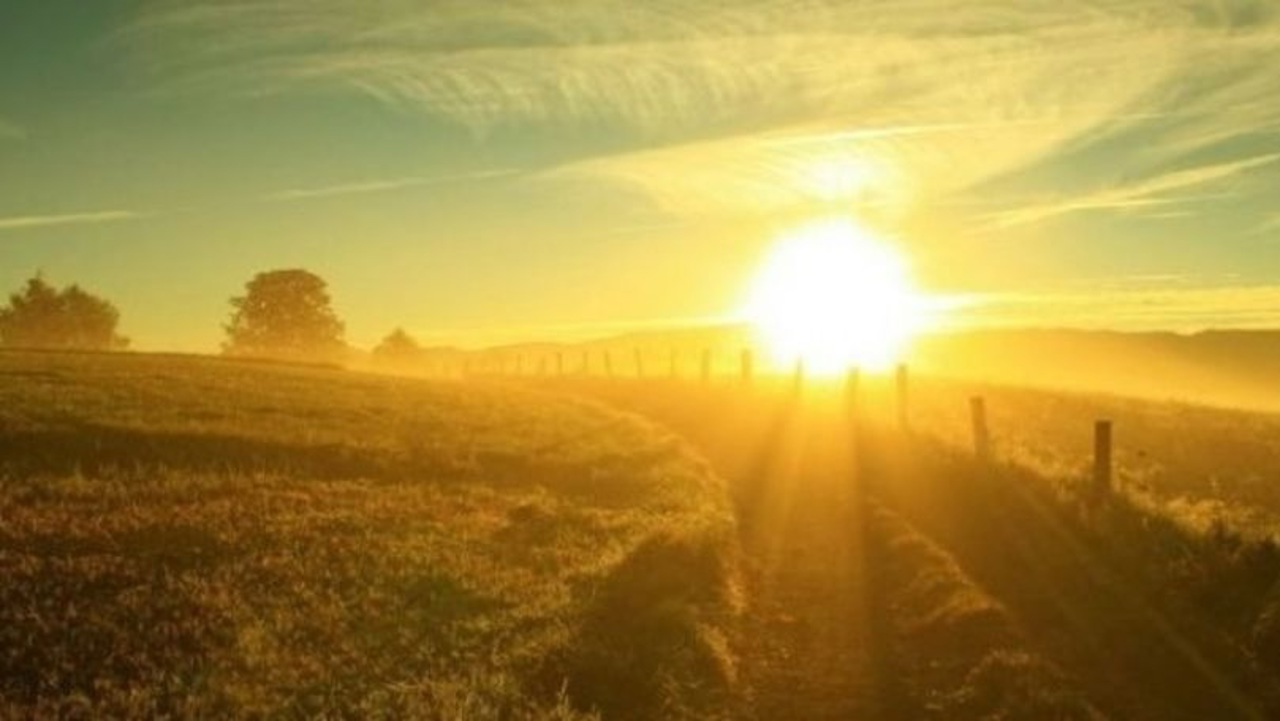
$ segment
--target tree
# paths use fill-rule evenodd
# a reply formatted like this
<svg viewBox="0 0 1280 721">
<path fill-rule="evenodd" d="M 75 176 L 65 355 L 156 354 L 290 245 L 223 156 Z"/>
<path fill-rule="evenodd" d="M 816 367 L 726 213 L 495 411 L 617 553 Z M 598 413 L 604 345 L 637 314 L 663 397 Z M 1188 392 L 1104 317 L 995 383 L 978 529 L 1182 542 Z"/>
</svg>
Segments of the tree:
<svg viewBox="0 0 1280 721">
<path fill-rule="evenodd" d="M 333 311 L 325 280 L 301 268 L 261 272 L 247 283 L 245 296 L 231 298 L 233 312 L 230 322 L 224 327 L 228 337 L 222 349 L 229 355 L 268 357 L 295 360 L 336 360 L 345 349 L 343 338 L 344 326 Z"/>
<path fill-rule="evenodd" d="M 396 328 L 375 347 L 372 352 L 374 360 L 380 363 L 403 366 L 415 363 L 421 359 L 422 349 L 415 339 L 401 328 Z"/>
<path fill-rule="evenodd" d="M 74 284 L 59 291 L 38 274 L 27 281 L 27 286 L 22 292 L 11 294 L 8 306 L 0 309 L 0 346 L 46 349 L 104 350 L 122 350 L 128 346 L 128 339 L 116 334 L 120 312 L 109 302 L 91 294 Z"/>
</svg>

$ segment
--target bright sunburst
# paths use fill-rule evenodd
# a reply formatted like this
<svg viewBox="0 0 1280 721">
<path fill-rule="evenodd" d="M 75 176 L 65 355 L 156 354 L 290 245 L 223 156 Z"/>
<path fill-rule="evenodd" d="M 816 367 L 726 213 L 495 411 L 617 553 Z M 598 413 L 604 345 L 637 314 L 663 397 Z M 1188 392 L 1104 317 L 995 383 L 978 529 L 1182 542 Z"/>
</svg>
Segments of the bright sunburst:
<svg viewBox="0 0 1280 721">
<path fill-rule="evenodd" d="M 831 375 L 853 366 L 880 370 L 894 363 L 925 321 L 925 299 L 912 285 L 906 262 L 892 246 L 852 220 L 843 218 L 814 222 L 782 237 L 765 261 L 753 285 L 743 312 L 756 328 L 777 363 L 790 364 L 802 359 L 808 372 Z"/>
</svg>

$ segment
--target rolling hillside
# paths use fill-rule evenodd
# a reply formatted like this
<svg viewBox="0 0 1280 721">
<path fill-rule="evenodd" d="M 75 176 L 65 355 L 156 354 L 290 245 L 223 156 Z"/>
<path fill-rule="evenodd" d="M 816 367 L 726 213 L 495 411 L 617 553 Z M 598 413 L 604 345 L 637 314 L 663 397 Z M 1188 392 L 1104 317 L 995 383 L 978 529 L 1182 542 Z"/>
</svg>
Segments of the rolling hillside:
<svg viewBox="0 0 1280 721">
<path fill-rule="evenodd" d="M 600 711 L 612 718 L 655 717 L 658 709 L 702 714 L 727 690 L 730 674 L 724 639 L 733 608 L 732 536 L 723 487 L 682 441 L 650 423 L 586 402 L 508 387 L 401 381 L 328 370 L 179 357 L 2 353 L 0 371 L 0 717 L 315 716 L 565 719 Z"/>
<path fill-rule="evenodd" d="M 4 353 L 0 366 L 0 717 L 358 716 L 457 719 L 1042 719 L 1269 718 L 1280 708 L 1280 598 L 1274 592 L 1280 569 L 1266 475 L 1275 467 L 1272 416 L 1124 399 L 959 384 L 925 377 L 913 383 L 910 433 L 897 429 L 891 382 L 866 377 L 853 404 L 835 385 L 570 379 L 431 381 L 379 377 L 336 370 L 186 357 Z M 1117 420 L 1120 489 L 1099 503 L 1082 483 L 1089 421 L 1102 413 Z M 964 411 L 973 392 L 987 396 L 998 455 L 983 463 L 968 451 Z"/>
</svg>

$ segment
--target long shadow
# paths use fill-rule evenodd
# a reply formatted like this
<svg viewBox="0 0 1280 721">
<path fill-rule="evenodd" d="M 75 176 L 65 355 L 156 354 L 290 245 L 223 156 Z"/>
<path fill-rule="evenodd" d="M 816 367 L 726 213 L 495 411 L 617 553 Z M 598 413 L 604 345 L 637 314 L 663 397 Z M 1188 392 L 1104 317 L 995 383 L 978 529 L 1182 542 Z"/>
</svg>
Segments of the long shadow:
<svg viewBox="0 0 1280 721">
<path fill-rule="evenodd" d="M 62 419 L 57 428 L 33 430 L 0 430 L 0 481 L 80 474 L 90 478 L 147 473 L 171 473 L 279 476 L 311 480 L 365 480 L 417 482 L 480 482 L 497 486 L 527 487 L 540 486 L 593 505 L 620 507 L 642 502 L 651 492 L 641 474 L 631 481 L 627 475 L 602 479 L 601 459 L 566 457 L 551 448 L 532 454 L 520 449 L 461 449 L 458 454 L 442 453 L 436 448 L 416 446 L 411 439 L 400 445 L 363 447 L 332 442 L 306 442 L 211 433 L 131 429 Z M 620 463 L 644 463 L 650 459 L 641 454 L 616 461 Z"/>
<path fill-rule="evenodd" d="M 985 465 L 921 438 L 882 442 L 872 460 L 876 497 L 947 548 L 970 576 L 1006 606 L 1039 650 L 1075 675 L 1101 709 L 1121 719 L 1249 719 L 1276 718 L 1276 680 L 1260 673 L 1229 631 L 1231 623 L 1220 615 L 1195 607 L 1171 588 L 1169 570 L 1195 559 L 1185 551 L 1195 544 L 1167 521 L 1117 500 L 1099 507 L 1086 507 L 1055 493 L 1051 481 L 1023 470 Z"/>
<path fill-rule="evenodd" d="M 86 423 L 76 423 L 70 426 L 56 429 L 0 431 L 0 471 L 14 477 L 74 474 L 94 475 L 140 469 L 170 469 L 200 472 L 287 472 L 319 478 L 353 477 L 385 474 L 390 470 L 385 462 L 350 447 L 334 444 L 293 444 L 219 434 L 163 431 L 144 431 Z"/>
</svg>

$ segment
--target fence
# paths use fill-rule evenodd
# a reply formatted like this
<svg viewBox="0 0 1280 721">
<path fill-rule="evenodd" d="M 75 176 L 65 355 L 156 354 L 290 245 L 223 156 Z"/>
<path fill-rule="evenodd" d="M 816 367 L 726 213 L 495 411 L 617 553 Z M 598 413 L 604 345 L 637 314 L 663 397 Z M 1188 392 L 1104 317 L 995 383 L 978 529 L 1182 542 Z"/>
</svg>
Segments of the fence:
<svg viewBox="0 0 1280 721">
<path fill-rule="evenodd" d="M 646 369 L 654 366 L 654 354 L 634 347 L 629 368 L 615 367 L 613 350 L 598 351 L 598 363 L 593 365 L 591 351 L 583 350 L 577 368 L 570 371 L 563 351 L 532 354 L 520 353 L 501 355 L 483 353 L 461 358 L 447 375 L 549 378 L 657 379 L 661 376 L 646 375 Z M 709 347 L 693 353 L 671 349 L 667 355 L 667 380 L 679 380 L 691 371 L 700 383 L 709 385 L 723 381 L 734 381 L 746 387 L 761 377 L 753 351 L 745 348 L 737 354 L 736 364 L 717 363 L 717 354 Z M 1113 491 L 1113 423 L 1109 420 L 1096 420 L 1094 427 L 1091 489 L 1094 497 L 1105 497 Z M 976 460 L 983 463 L 993 462 L 994 455 L 985 399 L 979 395 L 969 398 L 972 451 Z M 904 432 L 911 429 L 910 398 L 910 373 L 907 365 L 901 363 L 894 372 L 894 404 L 897 426 Z M 862 372 L 853 367 L 844 378 L 844 391 L 849 407 L 857 409 Z M 790 371 L 792 391 L 798 393 L 803 390 L 807 381 L 805 363 L 799 359 Z M 774 377 L 786 377 L 785 370 L 775 369 Z M 690 360 L 697 364 L 689 368 Z"/>
</svg>

